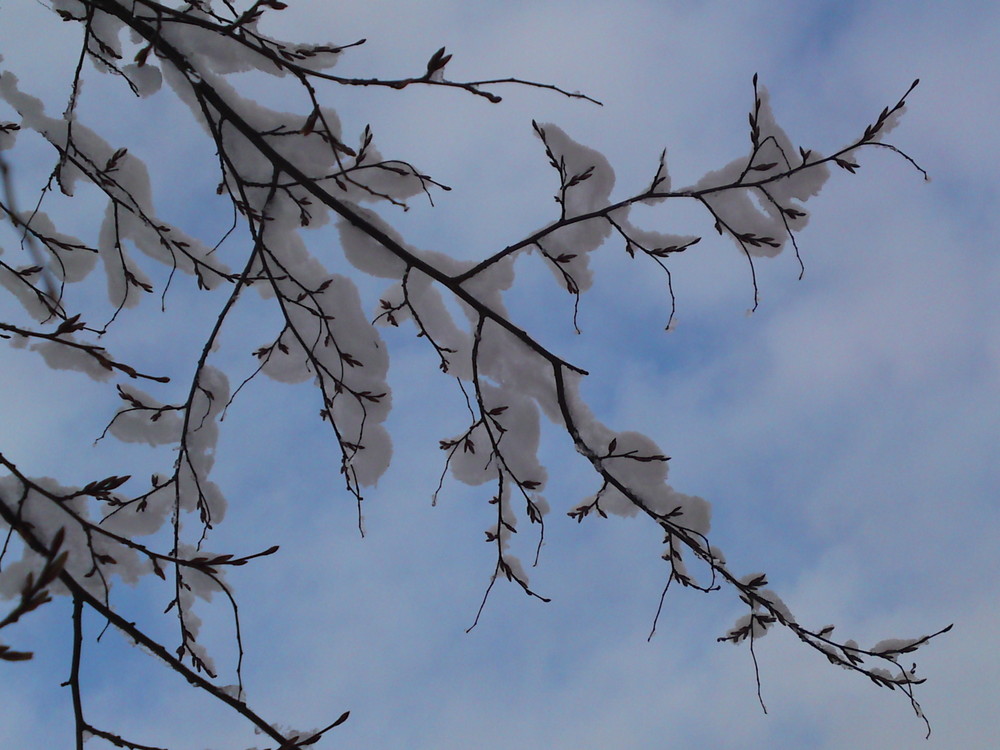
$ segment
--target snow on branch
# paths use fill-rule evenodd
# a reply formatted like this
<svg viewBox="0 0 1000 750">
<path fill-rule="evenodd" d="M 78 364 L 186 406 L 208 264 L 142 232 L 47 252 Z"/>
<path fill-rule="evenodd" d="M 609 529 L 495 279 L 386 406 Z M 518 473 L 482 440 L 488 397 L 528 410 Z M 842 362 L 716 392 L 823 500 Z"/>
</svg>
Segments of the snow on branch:
<svg viewBox="0 0 1000 750">
<path fill-rule="evenodd" d="M 795 145 L 775 121 L 767 92 L 754 75 L 749 152 L 685 188 L 672 187 L 663 150 L 649 183 L 612 202 L 615 174 L 607 159 L 554 124 L 531 123 L 555 177 L 553 217 L 545 226 L 473 263 L 414 247 L 365 204 L 380 202 L 405 209 L 409 198 L 449 189 L 406 161 L 382 157 L 369 127 L 349 146 L 335 112 L 319 102 L 317 82 L 364 87 L 444 86 L 499 102 L 491 87 L 506 83 L 543 88 L 577 99 L 595 101 L 552 85 L 511 78 L 458 82 L 444 78 L 452 57 L 442 46 L 416 75 L 389 80 L 339 77 L 328 72 L 345 53 L 363 43 L 299 45 L 268 38 L 257 29 L 261 17 L 287 7 L 277 0 L 258 0 L 240 13 L 231 4 L 192 0 L 178 9 L 150 0 L 54 0 L 53 11 L 82 30 L 81 55 L 63 117 L 46 115 L 41 101 L 22 91 L 13 72 L 0 71 L 0 95 L 21 117 L 20 123 L 0 123 L 0 148 L 13 148 L 16 134 L 33 130 L 54 148 L 54 167 L 36 211 L 20 212 L 6 187 L 0 212 L 39 252 L 29 267 L 0 262 L 0 281 L 44 330 L 0 321 L 0 337 L 37 351 L 51 368 L 73 368 L 115 384 L 115 411 L 103 436 L 170 450 L 172 465 L 143 485 L 127 471 L 74 488 L 31 476 L 0 454 L 0 516 L 23 555 L 0 572 L 0 594 L 16 601 L 2 628 L 63 592 L 74 598 L 74 661 L 71 674 L 78 738 L 96 734 L 121 747 L 144 748 L 84 719 L 79 671 L 82 643 L 80 611 L 85 606 L 286 749 L 308 746 L 347 719 L 346 711 L 322 730 L 280 731 L 247 707 L 238 661 L 238 686 L 219 687 L 211 654 L 200 641 L 196 603 L 220 594 L 230 603 L 241 661 L 238 603 L 223 573 L 275 552 L 214 553 L 207 550 L 212 531 L 224 518 L 228 501 L 211 477 L 222 416 L 238 394 L 215 356 L 222 332 L 249 289 L 257 290 L 278 321 L 252 352 L 258 373 L 282 383 L 314 383 L 318 413 L 337 443 L 345 491 L 356 500 L 361 529 L 363 492 L 382 476 L 391 462 L 389 349 L 377 326 L 408 324 L 431 347 L 442 373 L 455 380 L 469 415 L 466 428 L 440 440 L 444 473 L 464 483 L 487 488 L 491 519 L 484 536 L 497 554 L 476 622 L 496 581 L 506 579 L 540 600 L 511 544 L 521 514 L 538 532 L 533 563 L 538 565 L 550 503 L 544 494 L 554 479 L 538 457 L 542 413 L 557 426 L 594 472 L 595 492 L 565 512 L 576 521 L 612 515 L 645 517 L 663 533 L 667 582 L 706 592 L 729 589 L 749 608 L 720 640 L 750 645 L 770 630 L 781 626 L 831 662 L 905 694 L 919 717 L 914 669 L 897 662 L 949 628 L 917 639 L 886 639 L 868 650 L 830 638 L 833 628 L 809 629 L 798 622 L 761 574 L 740 575 L 728 569 L 723 552 L 709 543 L 711 507 L 705 499 L 679 492 L 667 483 L 670 458 L 650 437 L 605 426 L 585 403 L 579 387 L 586 373 L 511 320 L 503 296 L 516 282 L 515 259 L 534 254 L 573 298 L 574 314 L 594 279 L 589 257 L 613 239 L 636 262 L 652 262 L 665 278 L 673 318 L 672 257 L 698 246 L 702 236 L 664 234 L 633 223 L 631 207 L 686 199 L 705 209 L 709 226 L 734 242 L 749 262 L 756 306 L 755 259 L 777 255 L 809 219 L 804 207 L 831 176 L 831 165 L 854 174 L 863 148 L 888 148 L 919 168 L 909 156 L 882 140 L 899 119 L 913 85 L 854 141 L 826 158 Z M 124 146 L 113 146 L 76 118 L 86 58 L 102 73 L 120 77 L 136 95 L 148 95 L 165 81 L 205 130 L 217 153 L 218 193 L 228 198 L 251 239 L 238 272 L 221 264 L 212 247 L 156 217 L 148 168 Z M 167 383 L 96 343 L 155 286 L 132 256 L 135 249 L 169 270 L 189 274 L 198 290 L 222 288 L 226 293 L 180 395 L 137 389 L 132 380 Z M 173 653 L 117 612 L 111 597 L 113 578 L 128 581 L 150 573 L 174 585 L 166 610 L 176 619 L 178 644 Z M 389 282 L 375 311 L 365 311 L 353 277 L 328 272 L 304 238 L 303 229 L 322 224 L 335 214 L 343 254 L 358 273 Z M 42 207 L 51 192 L 74 196 L 82 183 L 94 187 L 106 205 L 96 241 L 89 245 L 61 231 Z M 288 97 L 300 96 L 308 115 L 280 112 L 240 95 L 226 76 L 251 70 L 283 78 Z M 100 257 L 114 314 L 104 326 L 90 327 L 73 308 L 72 286 L 87 277 Z M 25 654 L 0 645 L 0 659 L 24 659 Z M 170 539 L 165 550 L 139 538 Z M 5 544 L 0 561 L 17 547 Z"/>
</svg>

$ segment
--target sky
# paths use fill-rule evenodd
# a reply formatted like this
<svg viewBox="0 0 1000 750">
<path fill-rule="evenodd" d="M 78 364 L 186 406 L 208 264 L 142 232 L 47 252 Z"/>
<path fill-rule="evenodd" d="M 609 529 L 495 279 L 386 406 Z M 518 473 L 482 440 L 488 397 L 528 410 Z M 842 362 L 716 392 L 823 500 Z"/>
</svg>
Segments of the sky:
<svg viewBox="0 0 1000 750">
<path fill-rule="evenodd" d="M 309 387 L 255 379 L 225 415 L 213 475 L 231 501 L 228 516 L 209 537 L 212 550 L 249 554 L 279 543 L 280 553 L 233 571 L 246 653 L 243 670 L 250 705 L 272 721 L 308 730 L 352 712 L 318 747 L 437 748 L 875 747 L 988 748 L 995 744 L 999 565 L 1000 326 L 997 197 L 1000 10 L 994 3 L 656 2 L 414 3 L 293 1 L 264 27 L 272 36 L 306 42 L 368 42 L 345 55 L 333 72 L 347 76 L 417 76 L 438 46 L 453 54 L 446 73 L 452 80 L 517 77 L 582 91 L 604 103 L 601 107 L 541 90 L 496 85 L 500 105 L 448 89 L 329 89 L 320 97 L 340 114 L 346 140 L 371 123 L 382 154 L 406 159 L 452 189 L 405 211 L 378 210 L 412 245 L 468 259 L 492 253 L 555 218 L 553 176 L 530 121 L 551 122 L 607 157 L 617 175 L 614 198 L 644 189 L 665 146 L 674 186 L 688 185 L 747 151 L 753 73 L 769 89 L 777 120 L 795 143 L 827 154 L 848 143 L 920 78 L 891 142 L 915 159 L 932 180 L 886 149 L 862 151 L 857 175 L 838 170 L 809 204 L 810 223 L 798 236 L 805 274 L 790 253 L 755 262 L 760 304 L 752 316 L 753 288 L 746 259 L 692 207 L 655 205 L 632 217 L 652 229 L 703 235 L 700 245 L 670 261 L 677 308 L 675 330 L 664 331 L 671 305 L 663 277 L 611 241 L 594 255 L 595 286 L 582 296 L 576 335 L 570 298 L 535 259 L 519 260 L 516 285 L 505 297 L 515 319 L 566 359 L 590 371 L 582 391 L 606 425 L 648 433 L 671 456 L 669 483 L 713 503 L 711 540 L 739 573 L 763 572 L 800 622 L 870 645 L 887 637 L 917 637 L 954 622 L 954 630 L 918 652 L 919 699 L 934 729 L 930 739 L 903 695 L 879 689 L 777 631 L 757 643 L 763 713 L 748 649 L 715 642 L 744 611 L 731 591 L 707 595 L 670 588 L 653 639 L 647 640 L 667 573 L 656 528 L 638 518 L 574 521 L 564 515 L 600 485 L 557 426 L 543 422 L 542 450 L 552 508 L 539 564 L 527 572 L 547 604 L 499 583 L 469 634 L 495 562 L 482 533 L 491 523 L 490 491 L 449 480 L 431 506 L 443 465 L 438 440 L 461 433 L 463 400 L 411 327 L 383 331 L 391 358 L 393 464 L 365 499 L 365 538 L 337 473 L 338 452 Z M 45 367 L 35 355 L 8 347 L 0 351 L 0 451 L 29 474 L 77 484 L 110 473 L 145 476 L 170 464 L 170 452 L 96 439 L 119 404 L 111 385 Z M 85 665 L 87 711 L 97 724 L 150 744 L 193 749 L 266 747 L 245 726 L 139 652 L 91 618 Z M 150 165 L 158 211 L 208 242 L 224 233 L 230 217 L 214 199 L 213 149 L 169 90 L 135 101 L 117 82 L 88 69 L 80 117 Z M 0 669 L 0 747 L 70 747 L 69 604 L 57 600 L 1 634 L 0 641 L 37 652 L 34 661 Z M 182 383 L 223 297 L 195 293 L 185 276 L 166 295 L 122 316 L 107 344 Z M 37 3 L 0 1 L 0 63 L 59 113 L 78 50 L 74 30 Z M 253 369 L 249 352 L 274 333 L 274 312 L 257 300 L 240 310 L 217 358 L 236 384 Z M 172 620 L 157 617 L 170 595 L 147 582 L 113 592 L 121 607 L 173 645 Z M 235 659 L 231 617 L 219 599 L 199 609 L 224 682 L 232 682 Z M 53 157 L 41 151 L 13 162 L 25 205 L 43 184 Z M 283 82 L 247 77 L 236 82 L 268 105 L 303 112 Z M 304 237 L 330 270 L 348 273 L 335 233 L 321 229 Z M 85 196 L 56 204 L 81 237 L 98 226 Z M 382 285 L 358 275 L 363 301 L 374 311 Z M 538 538 L 524 523 L 518 550 L 526 562 Z M 0 235 L 5 257 L 18 252 L 9 232 Z M 15 304 L 4 296 L 0 311 L 7 320 Z"/>
</svg>

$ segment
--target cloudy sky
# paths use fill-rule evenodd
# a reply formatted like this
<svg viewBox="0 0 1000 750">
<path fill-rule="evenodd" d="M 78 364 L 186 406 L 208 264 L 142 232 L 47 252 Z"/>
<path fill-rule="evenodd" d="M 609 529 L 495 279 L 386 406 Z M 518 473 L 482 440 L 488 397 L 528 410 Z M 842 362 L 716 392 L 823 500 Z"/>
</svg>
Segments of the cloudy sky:
<svg viewBox="0 0 1000 750">
<path fill-rule="evenodd" d="M 986 748 L 995 746 L 999 634 L 1000 346 L 998 219 L 1000 10 L 995 3 L 829 2 L 583 2 L 293 2 L 265 28 L 277 38 L 343 44 L 367 38 L 336 67 L 342 76 L 418 76 L 433 51 L 446 44 L 452 80 L 520 77 L 584 91 L 603 107 L 537 90 L 497 85 L 501 105 L 450 90 L 326 90 L 321 99 L 338 110 L 348 143 L 370 122 L 383 155 L 407 159 L 454 190 L 406 212 L 382 211 L 412 245 L 465 258 L 484 257 L 555 218 L 554 181 L 530 121 L 552 122 L 606 156 L 617 172 L 617 199 L 645 188 L 664 146 L 674 186 L 688 185 L 747 151 L 753 73 L 768 87 L 778 121 L 795 143 L 827 154 L 852 141 L 919 76 L 905 118 L 889 139 L 928 171 L 931 181 L 886 149 L 862 152 L 858 175 L 838 171 L 808 206 L 811 223 L 798 237 L 806 274 L 790 253 L 755 264 L 761 304 L 752 316 L 753 288 L 746 259 L 694 209 L 665 205 L 642 212 L 643 226 L 706 238 L 672 263 L 677 329 L 664 332 L 670 303 L 663 277 L 610 242 L 594 258 L 597 281 L 580 303 L 580 336 L 573 333 L 571 300 L 534 259 L 519 262 L 517 284 L 507 298 L 515 319 L 561 355 L 591 372 L 583 391 L 605 424 L 649 433 L 670 456 L 670 483 L 713 504 L 712 540 L 741 574 L 762 571 L 802 623 L 871 645 L 883 638 L 920 636 L 954 622 L 954 630 L 917 654 L 920 699 L 934 730 L 928 742 L 906 699 L 837 668 L 780 632 L 758 642 L 763 714 L 749 650 L 714 642 L 744 612 L 733 594 L 670 591 L 654 638 L 646 641 L 666 575 L 656 529 L 639 518 L 573 521 L 564 515 L 600 484 L 555 425 L 545 425 L 542 444 L 553 511 L 532 586 L 553 601 L 545 605 L 512 586 L 496 586 L 477 627 L 468 634 L 495 563 L 482 531 L 492 523 L 488 491 L 447 481 L 435 508 L 429 502 L 443 465 L 437 442 L 464 430 L 461 395 L 411 328 L 385 332 L 392 359 L 394 465 L 366 498 L 366 538 L 357 534 L 354 505 L 338 478 L 336 445 L 318 420 L 312 390 L 255 379 L 225 417 L 214 476 L 230 498 L 230 514 L 210 538 L 212 550 L 248 554 L 280 543 L 281 552 L 231 574 L 240 601 L 249 703 L 270 720 L 308 730 L 352 711 L 321 747 L 432 748 L 875 747 Z M 108 473 L 145 475 L 170 465 L 170 454 L 96 439 L 118 405 L 112 388 L 71 372 L 49 373 L 28 351 L 0 349 L 0 451 L 28 474 L 81 483 Z M 107 138 L 148 160 L 161 213 L 212 243 L 227 228 L 228 214 L 211 210 L 216 174 L 211 147 L 169 90 L 136 102 L 113 81 L 90 70 L 81 115 Z M 88 712 L 96 723 L 141 741 L 177 748 L 266 746 L 244 726 L 109 631 L 85 655 Z M 69 747 L 73 714 L 67 690 L 69 607 L 58 601 L 3 633 L 3 642 L 36 650 L 36 660 L 0 671 L 0 746 Z M 1 63 L 60 112 L 77 54 L 75 28 L 28 0 L 1 0 Z M 121 321 L 110 343 L 183 382 L 222 296 L 193 293 L 183 277 L 166 297 L 166 314 L 152 301 Z M 248 352 L 273 335 L 274 315 L 257 302 L 246 307 L 218 357 L 236 384 L 253 369 Z M 173 645 L 175 620 L 155 618 L 170 596 L 154 585 L 116 591 L 123 609 Z M 201 608 L 223 682 L 233 681 L 234 651 L 230 617 L 219 601 Z M 253 79 L 240 84 L 271 106 L 305 113 L 283 83 Z M 15 161 L 25 205 L 44 182 L 52 161 Z M 330 270 L 348 272 L 332 232 L 305 236 Z M 65 218 L 79 235 L 97 227 L 83 197 Z M 357 279 L 372 311 L 381 286 Z"/>
</svg>

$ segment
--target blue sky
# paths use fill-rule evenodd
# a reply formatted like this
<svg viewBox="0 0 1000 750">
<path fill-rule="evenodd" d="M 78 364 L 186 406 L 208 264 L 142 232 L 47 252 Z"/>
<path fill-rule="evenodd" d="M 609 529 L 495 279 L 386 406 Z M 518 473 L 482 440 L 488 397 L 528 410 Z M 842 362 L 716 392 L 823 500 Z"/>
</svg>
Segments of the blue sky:
<svg viewBox="0 0 1000 750">
<path fill-rule="evenodd" d="M 454 190 L 408 212 L 382 211 L 413 245 L 466 258 L 484 256 L 552 219 L 554 181 L 530 121 L 556 122 L 577 140 L 604 153 L 617 171 L 616 197 L 646 186 L 664 145 L 675 186 L 689 184 L 746 151 L 752 74 L 768 86 L 778 121 L 796 143 L 827 153 L 853 139 L 918 76 L 905 119 L 890 139 L 930 172 L 931 183 L 888 151 L 862 153 L 860 174 L 837 173 L 808 205 L 810 224 L 799 236 L 806 276 L 789 253 L 756 264 L 761 303 L 756 313 L 746 260 L 690 207 L 660 206 L 642 214 L 643 226 L 706 238 L 672 263 L 678 327 L 664 333 L 669 306 L 663 279 L 610 242 L 594 256 L 597 283 L 581 300 L 580 336 L 573 335 L 571 300 L 531 258 L 520 262 L 516 288 L 506 297 L 516 319 L 590 374 L 583 391 L 607 425 L 646 432 L 671 456 L 670 484 L 713 503 L 713 540 L 739 572 L 763 571 L 800 621 L 870 645 L 885 637 L 918 636 L 955 621 L 955 630 L 916 655 L 927 684 L 917 693 L 935 731 L 928 742 L 903 696 L 874 688 L 777 632 L 757 644 L 767 716 L 759 709 L 749 651 L 714 642 L 744 611 L 727 591 L 707 596 L 671 589 L 653 642 L 646 641 L 665 575 L 657 531 L 638 519 L 571 521 L 564 514 L 599 485 L 557 428 L 544 424 L 542 450 L 550 471 L 547 540 L 531 584 L 554 601 L 544 605 L 511 586 L 496 586 L 478 627 L 467 635 L 495 561 L 481 534 L 491 522 L 487 490 L 447 482 L 435 508 L 429 502 L 443 464 L 437 441 L 463 430 L 461 396 L 409 328 L 383 333 L 392 353 L 394 464 L 368 496 L 364 540 L 337 474 L 337 453 L 310 389 L 256 379 L 226 415 L 214 475 L 230 499 L 229 517 L 212 535 L 212 549 L 248 553 L 280 543 L 280 554 L 233 572 L 248 654 L 244 674 L 251 704 L 269 719 L 307 729 L 353 712 L 322 746 L 443 748 L 860 747 L 988 748 L 995 740 L 997 575 L 1000 341 L 997 189 L 1000 11 L 990 3 L 646 3 L 466 3 L 298 2 L 274 18 L 274 36 L 317 42 L 369 39 L 334 69 L 345 76 L 419 73 L 432 51 L 447 44 L 452 79 L 517 76 L 582 90 L 605 103 L 602 107 L 508 86 L 500 106 L 447 90 L 328 91 L 348 139 L 370 121 L 383 154 L 407 159 Z M 29 352 L 2 349 L 0 451 L 30 474 L 80 483 L 104 472 L 146 475 L 169 464 L 171 455 L 107 440 L 91 445 L 118 404 L 110 386 L 40 366 Z M 212 151 L 169 91 L 135 103 L 113 82 L 90 71 L 83 106 L 92 126 L 148 160 L 161 213 L 208 240 L 223 232 L 229 215 L 213 207 Z M 111 729 L 170 748 L 243 748 L 264 742 L 111 633 L 87 648 L 88 711 Z M 3 634 L 4 641 L 36 650 L 34 663 L 4 666 L 0 683 L 0 746 L 68 747 L 72 713 L 66 689 L 68 606 L 58 601 Z M 71 29 L 35 3 L 0 4 L 1 63 L 61 111 L 74 55 Z M 149 302 L 122 320 L 114 339 L 152 369 L 190 378 L 190 337 L 203 334 L 222 297 L 190 294 L 182 277 L 168 295 L 166 316 Z M 274 316 L 255 301 L 242 310 L 218 357 L 235 384 L 250 372 L 249 351 L 272 335 Z M 152 584 L 115 591 L 121 606 L 171 643 L 173 622 L 155 618 L 170 596 Z M 225 606 L 202 606 L 208 643 L 231 680 L 233 635 Z M 334 233 L 320 229 L 306 237 L 329 269 L 346 273 Z M 265 103 L 299 111 L 279 84 L 245 81 Z M 51 163 L 18 162 L 26 203 Z M 96 228 L 83 197 L 67 219 L 80 235 Z M 357 279 L 370 310 L 382 287 Z M 38 39 L 51 39 L 50 55 L 38 58 Z M 519 540 L 526 560 L 535 539 Z"/>
</svg>

